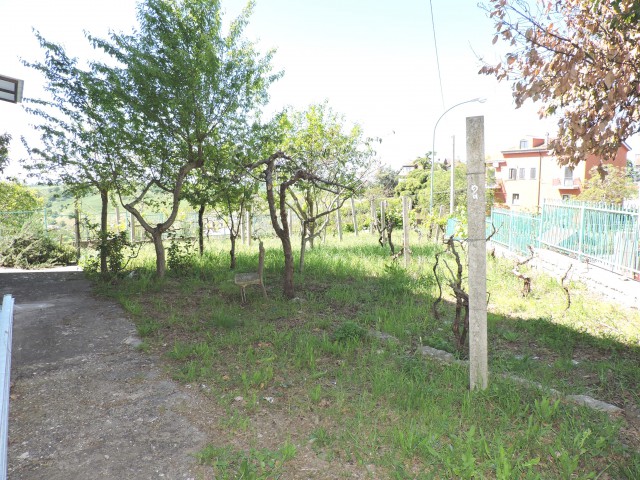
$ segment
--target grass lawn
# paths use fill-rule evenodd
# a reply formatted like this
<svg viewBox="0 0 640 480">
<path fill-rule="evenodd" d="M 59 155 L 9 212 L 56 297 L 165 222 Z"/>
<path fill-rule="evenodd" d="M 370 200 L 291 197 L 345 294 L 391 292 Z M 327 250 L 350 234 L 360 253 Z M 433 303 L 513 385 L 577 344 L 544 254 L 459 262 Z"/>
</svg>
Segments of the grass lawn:
<svg viewBox="0 0 640 480">
<path fill-rule="evenodd" d="M 295 274 L 298 298 L 291 302 L 281 297 L 282 253 L 276 240 L 266 240 L 265 281 L 270 298 L 263 300 L 260 288 L 247 289 L 248 303 L 241 306 L 239 290 L 228 267 L 228 247 L 224 242 L 211 244 L 201 259 L 194 255 L 180 274 L 171 271 L 163 282 L 153 280 L 154 259 L 150 257 L 136 266 L 138 275 L 99 289 L 119 300 L 135 321 L 145 350 L 161 356 L 171 377 L 201 391 L 201 409 L 185 412 L 211 439 L 197 455 L 198 462 L 210 466 L 211 479 L 333 478 L 412 479 L 490 478 L 640 479 L 640 427 L 624 416 L 613 417 L 552 398 L 547 392 L 506 379 L 500 373 L 514 374 L 568 394 L 584 394 L 624 407 L 640 404 L 640 314 L 605 302 L 576 283 L 570 286 L 573 306 L 566 311 L 566 295 L 556 280 L 534 274 L 532 293 L 526 298 L 521 297 L 519 280 L 510 273 L 514 265 L 506 260 L 488 259 L 490 386 L 486 391 L 468 391 L 468 369 L 461 365 L 444 365 L 414 353 L 421 344 L 454 352 L 451 324 L 453 309 L 448 291 L 441 311 L 448 320 L 435 321 L 430 307 L 438 292 L 432 270 L 435 253 L 444 246 L 426 243 L 412 246 L 412 265 L 407 269 L 393 262 L 371 235 L 362 234 L 339 243 L 334 239 L 307 252 L 305 274 Z M 240 248 L 237 271 L 253 271 L 257 264 L 257 245 Z M 371 329 L 393 335 L 398 341 L 383 341 L 369 335 Z"/>
</svg>

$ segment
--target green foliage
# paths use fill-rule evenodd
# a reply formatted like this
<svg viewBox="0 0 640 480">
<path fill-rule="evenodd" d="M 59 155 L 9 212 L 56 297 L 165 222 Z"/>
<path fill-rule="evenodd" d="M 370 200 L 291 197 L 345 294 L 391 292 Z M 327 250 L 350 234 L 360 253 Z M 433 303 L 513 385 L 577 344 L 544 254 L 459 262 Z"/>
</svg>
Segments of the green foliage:
<svg viewBox="0 0 640 480">
<path fill-rule="evenodd" d="M 637 188 L 624 170 L 610 165 L 603 165 L 602 169 L 604 176 L 603 179 L 597 166 L 593 167 L 590 172 L 590 178 L 586 180 L 582 192 L 575 198 L 582 201 L 603 202 L 609 204 L 622 204 L 624 200 L 634 198 L 638 195 Z"/>
<path fill-rule="evenodd" d="M 621 444 L 622 420 L 567 403 L 506 377 L 515 375 L 568 394 L 588 394 L 611 403 L 623 397 L 638 404 L 639 313 L 610 306 L 573 285 L 573 306 L 568 312 L 558 283 L 542 274 L 534 279 L 532 294 L 524 299 L 511 272 L 514 263 L 497 259 L 488 260 L 488 333 L 493 342 L 490 350 L 491 382 L 486 391 L 468 391 L 469 369 L 464 365 L 444 365 L 414 352 L 420 344 L 452 350 L 450 326 L 432 318 L 430 302 L 437 293 L 431 270 L 434 253 L 442 247 L 424 242 L 412 243 L 412 264 L 406 268 L 398 262 L 393 265 L 371 235 L 345 236 L 341 244 L 329 239 L 323 247 L 309 252 L 307 272 L 302 276 L 299 303 L 275 297 L 241 306 L 226 264 L 227 244 L 210 244 L 201 270 L 181 282 L 147 283 L 142 277 L 112 286 L 124 297 L 141 332 L 149 335 L 147 342 L 167 360 L 166 368 L 180 381 L 205 384 L 211 401 L 228 414 L 212 420 L 217 443 L 201 453 L 206 475 L 217 478 L 301 477 L 300 462 L 286 462 L 307 440 L 312 451 L 331 464 L 332 474 L 345 477 L 365 470 L 373 478 L 592 478 L 602 471 L 613 478 L 636 478 L 640 459 L 634 449 Z M 264 428 L 294 411 L 297 419 L 285 428 Z M 363 330 L 373 330 L 396 337 L 384 341 L 372 335 L 364 341 Z M 215 323 L 219 316 L 235 320 L 234 329 Z M 441 309 L 452 316 L 455 306 L 446 301 Z M 268 433 L 269 437 L 256 441 L 256 433 Z M 269 452 L 255 448 L 270 444 Z"/>
<path fill-rule="evenodd" d="M 398 171 L 386 165 L 382 165 L 375 173 L 373 187 L 379 189 L 382 196 L 385 197 L 392 197 L 399 182 L 399 175 Z"/>
<path fill-rule="evenodd" d="M 414 169 L 405 177 L 399 182 L 395 190 L 398 196 L 407 195 L 413 199 L 415 207 L 421 216 L 428 214 L 430 203 L 431 189 L 430 176 L 431 178 L 430 163 L 423 168 Z M 434 211 L 437 212 L 440 206 L 445 206 L 445 210 L 448 211 L 450 200 L 450 170 L 441 165 L 436 164 L 434 168 L 433 199 Z M 460 163 L 455 165 L 454 182 L 454 191 L 456 205 L 466 205 L 466 191 L 467 187 L 466 170 L 466 164 Z"/>
<path fill-rule="evenodd" d="M 181 241 L 173 237 L 167 250 L 167 262 L 171 273 L 177 276 L 183 276 L 189 273 L 193 268 L 195 255 L 194 251 L 193 244 Z"/>
<path fill-rule="evenodd" d="M 97 246 L 97 251 L 92 255 L 87 255 L 82 264 L 85 272 L 94 275 L 100 273 L 100 252 L 104 252 L 107 260 L 108 272 L 103 273 L 112 278 L 118 278 L 123 274 L 131 258 L 134 258 L 137 254 L 136 248 L 129 240 L 128 234 L 124 231 L 116 232 L 109 231 L 105 233 L 98 231 L 97 235 L 100 240 Z M 98 225 L 90 225 L 91 230 L 96 231 Z"/>
<path fill-rule="evenodd" d="M 0 203 L 3 211 L 30 211 L 42 208 L 44 202 L 41 196 L 33 189 L 19 183 L 1 181 L 0 184 Z"/>
<path fill-rule="evenodd" d="M 235 450 L 228 446 L 220 447 L 209 445 L 194 455 L 199 463 L 213 467 L 215 478 L 222 480 L 233 480 L 237 479 L 250 480 L 265 480 L 281 477 L 284 462 L 294 459 L 297 452 L 296 446 L 289 441 L 285 442 L 278 450 L 274 451 L 267 449 L 251 449 L 246 452 Z"/>
<path fill-rule="evenodd" d="M 76 252 L 73 247 L 56 242 L 45 231 L 40 221 L 31 221 L 25 223 L 18 232 L 0 236 L 0 267 L 31 268 L 44 267 L 69 264 L 75 261 Z"/>
<path fill-rule="evenodd" d="M 333 339 L 338 342 L 355 342 L 360 341 L 366 338 L 368 334 L 366 329 L 360 325 L 351 321 L 347 321 L 338 327 L 335 331 L 333 335 Z"/>
</svg>

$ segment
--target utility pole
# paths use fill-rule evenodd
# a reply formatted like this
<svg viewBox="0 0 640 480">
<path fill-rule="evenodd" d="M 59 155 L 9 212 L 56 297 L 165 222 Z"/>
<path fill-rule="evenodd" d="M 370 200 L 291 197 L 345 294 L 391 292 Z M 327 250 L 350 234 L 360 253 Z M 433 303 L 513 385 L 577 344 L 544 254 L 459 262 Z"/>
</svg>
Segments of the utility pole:
<svg viewBox="0 0 640 480">
<path fill-rule="evenodd" d="M 452 148 L 452 158 L 450 168 L 451 169 L 450 174 L 450 212 L 449 210 L 450 215 L 453 215 L 455 206 L 455 135 L 453 135 L 452 138 L 453 143 Z"/>
</svg>

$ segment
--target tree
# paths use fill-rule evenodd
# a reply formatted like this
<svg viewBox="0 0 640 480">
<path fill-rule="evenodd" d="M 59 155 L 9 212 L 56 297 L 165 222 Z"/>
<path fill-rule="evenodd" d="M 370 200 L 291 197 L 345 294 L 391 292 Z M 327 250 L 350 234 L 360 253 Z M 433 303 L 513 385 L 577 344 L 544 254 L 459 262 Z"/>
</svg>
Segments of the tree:
<svg viewBox="0 0 640 480">
<path fill-rule="evenodd" d="M 409 196 L 413 199 L 415 208 L 424 213 L 428 213 L 430 190 L 430 168 L 427 164 L 426 169 L 420 168 L 413 170 L 400 181 L 396 187 L 395 191 L 398 196 Z M 450 192 L 450 170 L 446 170 L 443 165 L 438 164 L 434 170 L 434 206 L 445 205 L 449 206 Z M 454 185 L 457 204 L 466 204 L 466 187 L 467 183 L 466 174 L 466 164 L 462 163 L 457 163 L 455 167 L 454 180 Z"/>
<path fill-rule="evenodd" d="M 267 87 L 280 76 L 271 72 L 271 53 L 261 56 L 242 35 L 252 8 L 252 2 L 230 26 L 227 35 L 223 32 L 220 0 L 147 0 L 139 6 L 140 30 L 132 35 L 112 34 L 109 40 L 92 39 L 94 43 L 117 61 L 120 66 L 101 65 L 100 70 L 114 100 L 114 112 L 125 112 L 118 137 L 130 152 L 123 160 L 129 164 L 132 174 L 120 180 L 118 186 L 137 190 L 132 200 L 123 201 L 124 208 L 131 213 L 153 239 L 156 253 L 156 270 L 159 277 L 164 275 L 166 267 L 165 254 L 162 237 L 176 219 L 184 185 L 188 176 L 205 166 L 207 151 L 233 137 L 233 131 L 245 124 L 256 108 L 267 101 Z M 139 208 L 153 186 L 165 192 L 169 214 L 164 222 L 153 225 L 146 221 Z"/>
<path fill-rule="evenodd" d="M 106 241 L 108 230 L 108 213 L 109 195 L 113 188 L 117 177 L 123 175 L 123 168 L 118 156 L 119 146 L 113 142 L 114 124 L 108 122 L 103 105 L 111 100 L 104 95 L 103 85 L 89 71 L 79 68 L 77 59 L 68 57 L 62 46 L 46 40 L 39 34 L 35 34 L 45 53 L 45 60 L 41 62 L 24 62 L 25 65 L 38 71 L 44 76 L 46 89 L 51 96 L 51 100 L 39 99 L 27 99 L 28 111 L 39 121 L 34 128 L 40 135 L 40 146 L 26 145 L 30 157 L 25 166 L 31 174 L 46 184 L 62 183 L 68 192 L 79 198 L 89 193 L 92 188 L 99 192 L 101 200 L 100 243 L 100 273 L 105 276 L 108 270 Z"/>
<path fill-rule="evenodd" d="M 399 182 L 399 175 L 398 171 L 388 166 L 384 165 L 375 172 L 373 186 L 375 187 L 379 187 L 383 196 L 390 197 L 394 195 L 394 191 Z"/>
<path fill-rule="evenodd" d="M 16 182 L 0 181 L 0 203 L 3 213 L 2 217 L 0 217 L 0 222 L 4 228 L 9 227 L 12 229 L 18 229 L 25 223 L 25 215 L 30 215 L 32 211 L 42 208 L 44 201 L 35 190 Z"/>
<path fill-rule="evenodd" d="M 300 220 L 302 225 L 300 259 L 300 272 L 304 269 L 305 248 L 308 243 L 312 249 L 314 240 L 327 226 L 330 214 L 340 208 L 362 185 L 362 181 L 371 164 L 373 153 L 369 140 L 364 138 L 361 128 L 357 125 L 347 128 L 344 118 L 333 111 L 326 103 L 311 106 L 305 112 L 295 112 L 288 116 L 286 134 L 283 149 L 292 160 L 281 165 L 280 172 L 286 169 L 292 174 L 297 171 L 304 171 L 309 178 L 302 177 L 290 185 L 288 205 Z"/>
<path fill-rule="evenodd" d="M 606 161 L 613 160 L 622 141 L 640 131 L 640 50 L 637 45 L 640 32 L 640 2 L 633 0 L 598 1 L 590 0 L 575 0 L 532 2 L 525 0 L 491 0 L 486 8 L 496 24 L 495 44 L 500 38 L 509 43 L 510 50 L 503 62 L 496 65 L 485 65 L 479 73 L 495 76 L 499 80 L 513 80 L 513 96 L 518 107 L 528 99 L 542 103 L 541 117 L 559 115 L 557 136 L 550 144 L 560 164 L 575 165 L 586 158 L 588 154 L 594 154 Z"/>
<path fill-rule="evenodd" d="M 41 208 L 44 202 L 43 198 L 33 189 L 19 183 L 2 181 L 0 184 L 0 204 L 4 211 L 31 211 Z"/>
<path fill-rule="evenodd" d="M 0 174 L 2 174 L 7 166 L 9 162 L 9 145 L 12 138 L 10 134 L 6 133 L 0 135 Z"/>
<path fill-rule="evenodd" d="M 271 222 L 276 234 L 281 241 L 285 263 L 283 279 L 283 292 L 285 297 L 291 299 L 295 297 L 294 278 L 294 262 L 288 218 L 287 196 L 298 182 L 303 182 L 336 194 L 332 189 L 337 188 L 344 192 L 345 186 L 336 185 L 331 182 L 301 168 L 292 171 L 291 166 L 296 164 L 293 158 L 280 151 L 278 151 L 266 158 L 247 166 L 250 171 L 258 172 L 265 183 L 267 200 Z"/>
<path fill-rule="evenodd" d="M 585 181 L 584 187 L 582 191 L 576 198 L 579 200 L 598 202 L 603 202 L 609 204 L 622 204 L 625 199 L 637 198 L 637 188 L 632 182 L 624 170 L 608 165 L 603 165 L 606 175 L 602 178 L 597 166 L 592 168 L 590 173 L 591 177 Z"/>
</svg>

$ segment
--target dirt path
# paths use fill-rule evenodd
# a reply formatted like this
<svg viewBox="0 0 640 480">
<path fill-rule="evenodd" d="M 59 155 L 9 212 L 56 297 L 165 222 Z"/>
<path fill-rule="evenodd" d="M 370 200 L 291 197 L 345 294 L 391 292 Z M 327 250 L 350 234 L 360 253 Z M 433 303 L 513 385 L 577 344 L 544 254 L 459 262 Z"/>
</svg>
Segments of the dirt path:
<svg viewBox="0 0 640 480">
<path fill-rule="evenodd" d="M 205 435 L 180 412 L 189 412 L 198 402 L 188 389 L 166 378 L 155 357 L 138 352 L 134 326 L 116 303 L 94 297 L 82 273 L 70 268 L 34 272 L 0 270 L 0 294 L 11 293 L 15 298 L 9 440 L 9 478 L 34 480 L 107 479 L 194 479 L 203 477 L 191 454 L 205 445 Z"/>
</svg>

